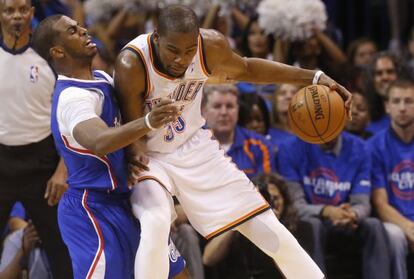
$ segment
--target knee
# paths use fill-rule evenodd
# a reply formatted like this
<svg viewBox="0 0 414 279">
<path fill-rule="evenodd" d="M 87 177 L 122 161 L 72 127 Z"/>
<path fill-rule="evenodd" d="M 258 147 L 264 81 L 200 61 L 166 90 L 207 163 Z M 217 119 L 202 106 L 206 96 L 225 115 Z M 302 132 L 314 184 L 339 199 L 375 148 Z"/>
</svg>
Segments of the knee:
<svg viewBox="0 0 414 279">
<path fill-rule="evenodd" d="M 384 223 L 384 225 L 390 245 L 391 250 L 397 251 L 399 250 L 404 253 L 405 250 L 407 250 L 407 240 L 405 235 L 402 229 L 398 226 L 394 224 L 390 223 Z"/>
<path fill-rule="evenodd" d="M 171 222 L 169 214 L 165 213 L 161 211 L 149 211 L 142 214 L 141 215 L 139 220 L 141 225 L 141 241 L 146 238 L 157 239 L 168 239 L 168 234 L 169 236 Z"/>
<path fill-rule="evenodd" d="M 323 230 L 324 226 L 323 221 L 320 219 L 322 218 L 312 217 L 308 217 L 310 218 L 301 219 L 301 220 L 308 229 L 309 230 L 311 230 L 314 235 L 322 235 Z"/>
</svg>

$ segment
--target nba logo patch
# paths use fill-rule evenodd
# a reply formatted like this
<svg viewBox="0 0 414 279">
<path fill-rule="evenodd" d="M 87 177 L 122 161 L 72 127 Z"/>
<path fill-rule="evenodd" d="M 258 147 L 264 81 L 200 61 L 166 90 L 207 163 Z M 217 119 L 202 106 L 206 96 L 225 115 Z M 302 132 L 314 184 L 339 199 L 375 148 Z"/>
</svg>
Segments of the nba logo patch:
<svg viewBox="0 0 414 279">
<path fill-rule="evenodd" d="M 32 83 L 36 83 L 38 80 L 39 69 L 38 66 L 31 66 L 30 69 L 30 80 Z"/>
</svg>

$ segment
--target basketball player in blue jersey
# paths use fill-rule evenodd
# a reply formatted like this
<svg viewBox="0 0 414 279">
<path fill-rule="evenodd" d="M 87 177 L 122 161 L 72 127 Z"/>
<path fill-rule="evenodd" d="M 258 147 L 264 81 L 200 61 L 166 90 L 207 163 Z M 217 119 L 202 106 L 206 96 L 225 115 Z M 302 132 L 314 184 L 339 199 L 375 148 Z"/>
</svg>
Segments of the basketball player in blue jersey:
<svg viewBox="0 0 414 279">
<path fill-rule="evenodd" d="M 287 278 L 323 278 L 323 274 L 294 238 L 269 209 L 268 203 L 264 200 L 244 173 L 237 168 L 219 147 L 218 142 L 211 139 L 211 132 L 201 129 L 205 122 L 201 115 L 200 108 L 203 84 L 210 78 L 261 83 L 271 83 L 282 82 L 306 85 L 312 83 L 324 84 L 338 91 L 345 99 L 348 112 L 351 104 L 351 93 L 321 72 L 301 69 L 282 64 L 255 58 L 242 58 L 232 51 L 223 35 L 213 30 L 200 29 L 196 15 L 192 10 L 184 6 L 177 5 L 164 8 L 159 15 L 157 28 L 153 33 L 141 35 L 126 45 L 117 60 L 115 67 L 115 87 L 119 96 L 122 115 L 126 122 L 144 117 L 152 131 L 145 136 L 146 153 L 149 157 L 149 170 L 142 173 L 138 184 L 133 187 L 132 201 L 133 211 L 141 224 L 141 243 L 136 256 L 135 265 L 136 276 L 140 279 L 166 278 L 168 273 L 167 241 L 174 214 L 172 195 L 176 196 L 194 228 L 207 239 L 231 229 L 237 229 L 273 259 Z M 180 109 L 180 118 L 161 127 L 154 126 L 152 121 L 153 107 L 163 98 L 172 99 Z M 135 144 L 130 150 L 137 152 L 141 151 Z"/>
<path fill-rule="evenodd" d="M 137 140 L 150 130 L 143 117 L 120 126 L 119 110 L 114 99 L 112 80 L 105 72 L 91 70 L 92 59 L 97 52 L 97 48 L 84 28 L 80 27 L 75 21 L 65 16 L 57 15 L 48 18 L 41 22 L 33 37 L 34 45 L 39 54 L 47 60 L 58 74 L 52 102 L 52 117 L 51 126 L 56 145 L 68 169 L 68 180 L 69 188 L 60 202 L 58 212 L 59 224 L 63 240 L 69 248 L 75 278 L 133 278 L 133 260 L 136 253 L 140 233 L 138 223 L 131 213 L 129 206 L 128 167 L 122 148 Z M 178 118 L 178 110 L 171 100 L 162 100 L 153 108 L 150 120 L 151 126 L 160 127 Z M 170 255 L 172 261 L 171 276 L 179 272 L 183 267 L 183 260 L 175 253 Z M 133 169 L 139 171 L 139 166 L 134 164 Z"/>
<path fill-rule="evenodd" d="M 414 252 L 414 83 L 411 81 L 397 79 L 390 86 L 387 92 L 387 99 L 386 108 L 391 120 L 391 125 L 370 139 L 368 143 L 372 150 L 372 158 L 373 166 L 372 170 L 373 200 L 374 207 L 378 213 L 379 217 L 384 223 L 390 242 L 390 248 L 392 256 L 393 272 L 392 278 L 404 279 L 408 278 L 407 272 L 406 257 L 410 250 Z"/>
</svg>

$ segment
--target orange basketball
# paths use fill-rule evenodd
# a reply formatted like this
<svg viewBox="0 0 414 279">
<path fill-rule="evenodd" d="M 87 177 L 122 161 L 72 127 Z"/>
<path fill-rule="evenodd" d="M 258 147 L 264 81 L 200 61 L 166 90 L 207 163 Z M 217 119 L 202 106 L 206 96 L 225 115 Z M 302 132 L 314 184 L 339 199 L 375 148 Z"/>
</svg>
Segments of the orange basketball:
<svg viewBox="0 0 414 279">
<path fill-rule="evenodd" d="M 312 85 L 300 89 L 295 95 L 290 103 L 288 113 L 289 124 L 291 129 L 298 137 L 307 142 L 315 144 L 320 144 L 328 142 L 337 137 L 345 126 L 347 118 L 343 99 L 337 92 L 330 90 L 329 87 L 321 85 Z"/>
</svg>

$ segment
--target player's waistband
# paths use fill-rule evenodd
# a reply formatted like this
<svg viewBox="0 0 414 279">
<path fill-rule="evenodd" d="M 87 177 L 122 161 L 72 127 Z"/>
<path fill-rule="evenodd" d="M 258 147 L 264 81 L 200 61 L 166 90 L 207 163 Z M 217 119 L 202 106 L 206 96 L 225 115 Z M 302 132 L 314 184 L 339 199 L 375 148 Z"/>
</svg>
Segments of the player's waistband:
<svg viewBox="0 0 414 279">
<path fill-rule="evenodd" d="M 122 193 L 116 193 L 107 191 L 103 191 L 86 189 L 79 189 L 71 187 L 69 187 L 65 194 L 76 198 L 83 199 L 86 194 L 86 198 L 88 201 L 97 202 L 101 202 L 105 203 L 112 202 L 118 203 L 116 202 L 123 202 L 128 200 L 130 196 L 130 192 Z"/>
</svg>

